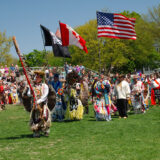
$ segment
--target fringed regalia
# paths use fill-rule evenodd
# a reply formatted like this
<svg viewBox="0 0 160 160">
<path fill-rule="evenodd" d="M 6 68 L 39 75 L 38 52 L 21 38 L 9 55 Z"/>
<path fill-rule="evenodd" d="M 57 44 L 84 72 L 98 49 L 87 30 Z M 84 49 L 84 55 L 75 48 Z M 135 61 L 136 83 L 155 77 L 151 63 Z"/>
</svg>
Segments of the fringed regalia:
<svg viewBox="0 0 160 160">
<path fill-rule="evenodd" d="M 95 91 L 97 95 L 97 99 L 94 105 L 94 108 L 96 120 L 103 120 L 110 121 L 111 119 L 111 100 L 109 95 L 110 89 L 110 84 L 108 80 L 101 80 L 97 82 L 95 87 Z"/>
<path fill-rule="evenodd" d="M 158 99 L 158 103 L 160 103 L 160 78 L 158 78 L 151 81 L 151 105 L 156 105 Z"/>
<path fill-rule="evenodd" d="M 144 85 L 144 90 L 142 94 L 143 94 L 143 98 L 142 96 L 143 99 L 142 100 L 144 108 L 146 111 L 149 107 L 149 84 L 145 82 Z"/>
<path fill-rule="evenodd" d="M 56 92 L 53 87 L 52 85 L 48 85 L 49 89 L 49 91 L 47 99 L 48 100 L 47 103 L 48 101 L 47 105 L 50 111 L 53 112 L 54 106 L 55 108 L 56 100 Z"/>
<path fill-rule="evenodd" d="M 71 88 L 69 98 L 68 104 L 67 106 L 66 119 L 73 120 L 79 120 L 83 119 L 83 115 L 84 109 L 82 103 L 77 95 L 77 93 L 76 89 Z"/>
<path fill-rule="evenodd" d="M 42 85 L 38 85 L 35 87 L 35 91 L 37 96 L 37 105 L 35 108 L 33 105 L 33 108 L 31 112 L 30 121 L 31 130 L 34 132 L 34 137 L 39 137 L 40 135 L 40 133 L 45 133 L 43 134 L 48 135 L 50 131 L 51 121 L 51 114 L 49 109 L 47 105 L 47 98 L 49 91 L 48 85 L 47 85 L 44 83 L 40 84 Z"/>
<path fill-rule="evenodd" d="M 26 97 L 32 97 L 31 100 L 27 105 L 28 107 L 30 103 L 32 108 L 31 110 L 30 121 L 30 125 L 31 129 L 34 133 L 33 135 L 34 137 L 38 137 L 40 136 L 40 132 L 42 132 L 47 136 L 48 136 L 49 130 L 51 124 L 50 111 L 47 106 L 47 98 L 49 91 L 48 85 L 47 85 L 44 83 L 41 84 L 42 85 L 37 85 L 33 90 L 33 82 L 32 80 L 33 76 L 31 71 L 29 67 L 28 68 L 25 62 L 25 56 L 24 58 L 20 51 L 15 37 L 13 37 L 13 41 L 15 48 L 20 60 L 24 73 L 25 76 L 29 86 L 29 88 L 27 92 Z M 37 71 L 33 73 L 37 74 L 37 79 L 36 83 L 39 84 L 40 84 L 40 83 L 44 77 L 44 72 L 38 71 Z M 37 92 L 36 94 L 34 93 Z"/>
<path fill-rule="evenodd" d="M 67 104 L 66 119 L 71 120 L 79 120 L 83 119 L 83 115 L 84 109 L 81 101 L 79 97 L 80 95 L 80 87 L 81 89 L 80 83 L 78 83 L 80 80 L 80 78 L 77 73 L 73 71 L 74 72 L 72 72 L 68 74 L 66 79 L 67 81 L 68 86 L 67 91 L 68 89 L 68 95 L 67 99 L 68 103 Z"/>
<path fill-rule="evenodd" d="M 41 133 L 45 134 L 45 135 L 49 134 L 50 130 L 51 122 L 51 116 L 50 111 L 47 106 L 47 105 L 42 104 L 38 106 L 37 104 L 37 108 L 31 111 L 30 120 L 30 124 L 31 130 L 32 130 L 34 134 L 33 136 L 35 137 L 39 137 Z"/>
<path fill-rule="evenodd" d="M 18 96 L 16 86 L 11 86 L 11 95 L 12 103 L 14 104 L 18 103 Z"/>
<path fill-rule="evenodd" d="M 66 105 L 64 101 L 64 94 L 63 89 L 59 89 L 56 95 L 56 102 L 55 106 L 53 110 L 52 117 L 52 121 L 57 121 L 55 120 L 62 121 L 63 121 L 65 117 L 66 107 Z"/>
<path fill-rule="evenodd" d="M 84 113 L 88 114 L 89 112 L 88 102 L 89 94 L 88 83 L 83 79 L 80 85 L 80 96 L 79 96 L 83 106 L 84 106 L 84 111 L 85 109 Z"/>
<path fill-rule="evenodd" d="M 143 102 L 142 104 L 143 98 L 143 93 L 142 95 L 143 91 L 143 83 L 140 81 L 137 82 L 137 83 L 133 85 L 132 94 L 132 103 L 134 111 L 137 115 L 137 113 L 142 113 L 143 111 Z"/>
<path fill-rule="evenodd" d="M 135 93 L 133 96 L 132 102 L 133 108 L 135 113 L 140 113 L 141 112 L 142 104 L 142 97 L 141 93 Z"/>
<path fill-rule="evenodd" d="M 23 91 L 21 91 L 22 93 L 21 92 L 22 96 L 22 101 L 24 108 L 27 112 L 31 112 L 32 108 L 33 103 L 32 105 L 33 101 L 32 103 L 33 98 L 29 93 L 28 95 L 29 89 L 28 85 L 27 87 L 26 85 L 23 89 Z"/>
</svg>

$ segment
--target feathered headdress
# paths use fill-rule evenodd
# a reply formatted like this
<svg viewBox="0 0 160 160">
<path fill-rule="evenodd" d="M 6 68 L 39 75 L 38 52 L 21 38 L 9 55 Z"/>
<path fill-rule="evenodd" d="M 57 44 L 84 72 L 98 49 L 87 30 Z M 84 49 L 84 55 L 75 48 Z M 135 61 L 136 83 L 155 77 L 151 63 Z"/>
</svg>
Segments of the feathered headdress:
<svg viewBox="0 0 160 160">
<path fill-rule="evenodd" d="M 34 73 L 38 75 L 43 76 L 45 75 L 44 71 L 39 70 L 35 70 Z"/>
<path fill-rule="evenodd" d="M 71 85 L 75 84 L 73 83 L 78 83 L 80 81 L 80 77 L 77 72 L 73 71 L 69 73 L 68 73 L 66 77 L 66 82 Z"/>
</svg>

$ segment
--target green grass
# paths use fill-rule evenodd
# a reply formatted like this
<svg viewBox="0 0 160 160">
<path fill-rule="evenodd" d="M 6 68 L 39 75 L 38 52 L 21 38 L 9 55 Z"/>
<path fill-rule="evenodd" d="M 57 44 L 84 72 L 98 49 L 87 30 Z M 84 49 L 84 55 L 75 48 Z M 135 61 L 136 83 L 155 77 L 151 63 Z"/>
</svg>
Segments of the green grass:
<svg viewBox="0 0 160 160">
<path fill-rule="evenodd" d="M 7 110 L 0 112 L 0 160 L 42 160 L 104 160 L 160 160 L 160 107 L 158 106 L 151 107 L 149 111 L 145 114 L 139 114 L 137 115 L 131 114 L 128 119 L 118 119 L 117 117 L 113 118 L 111 122 L 101 121 L 95 121 L 92 106 L 90 106 L 90 115 L 85 115 L 83 120 L 79 121 L 67 122 L 52 122 L 51 132 L 48 138 L 44 137 L 38 138 L 32 138 L 32 133 L 29 128 L 29 114 L 25 112 L 22 106 L 7 106 Z"/>
</svg>

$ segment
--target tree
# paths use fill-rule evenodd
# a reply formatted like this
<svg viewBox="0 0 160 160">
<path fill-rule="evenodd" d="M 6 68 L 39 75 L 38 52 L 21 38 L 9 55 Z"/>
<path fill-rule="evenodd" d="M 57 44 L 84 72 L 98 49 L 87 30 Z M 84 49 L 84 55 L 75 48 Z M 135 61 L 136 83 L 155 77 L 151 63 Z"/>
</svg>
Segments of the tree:
<svg viewBox="0 0 160 160">
<path fill-rule="evenodd" d="M 150 30 L 156 39 L 157 40 L 159 41 L 160 39 L 160 4 L 156 7 L 150 8 L 148 11 L 149 13 L 147 17 L 145 16 L 144 18 L 148 20 L 149 23 L 150 21 Z"/>
<path fill-rule="evenodd" d="M 88 55 L 82 50 L 74 46 L 70 46 L 69 48 L 72 58 L 73 59 L 65 59 L 65 60 L 74 65 L 81 64 L 89 68 L 94 70 L 98 70 L 104 68 L 106 72 L 110 73 L 110 71 L 126 73 L 135 71 L 135 69 L 140 70 L 144 67 L 156 68 L 160 61 L 160 54 L 157 53 L 154 46 L 156 44 L 160 44 L 160 13 L 160 4 L 158 7 L 154 7 L 153 10 L 149 10 L 149 16 L 143 15 L 139 15 L 138 13 L 134 12 L 125 11 L 120 14 L 130 18 L 136 18 L 136 23 L 135 28 L 137 36 L 137 40 L 125 40 L 121 39 L 101 38 L 97 38 L 97 20 L 90 20 L 85 24 L 81 26 L 76 27 L 75 29 L 85 40 L 88 51 Z M 53 56 L 52 52 L 49 52 L 45 55 L 44 51 L 39 51 L 35 50 L 27 55 L 26 56 L 28 62 L 30 66 L 41 66 L 44 64 L 49 64 L 53 66 L 61 66 L 65 63 L 63 58 L 58 58 Z"/>
<path fill-rule="evenodd" d="M 147 22 L 149 23 L 149 28 L 147 28 L 148 30 L 152 36 L 154 40 L 154 44 L 155 48 L 160 48 L 160 4 L 157 6 L 153 7 L 148 10 L 148 15 L 143 15 L 143 19 Z M 153 59 L 154 56 L 154 61 L 155 63 L 150 64 L 151 68 L 153 68 L 153 69 L 157 67 L 159 67 L 160 61 L 160 51 L 158 54 L 155 50 L 154 53 L 155 54 L 151 57 L 149 57 Z"/>
<path fill-rule="evenodd" d="M 72 47 L 69 48 L 72 57 L 71 62 L 73 64 L 81 64 L 81 63 L 87 67 L 92 69 L 96 69 L 97 71 L 97 66 L 99 63 L 99 58 L 98 54 L 99 50 L 97 35 L 97 29 L 96 27 L 97 25 L 95 20 L 90 20 L 90 21 L 85 24 L 86 25 L 80 26 L 74 29 L 83 37 L 84 40 L 85 38 L 87 48 L 89 52 L 87 55 L 83 50 L 81 50 L 77 47 L 72 46 Z"/>
<path fill-rule="evenodd" d="M 155 61 L 155 57 L 159 62 L 159 57 L 155 51 L 154 46 L 154 40 L 153 36 L 149 31 L 150 23 L 144 20 L 141 15 L 140 15 L 135 12 L 124 11 L 122 14 L 126 16 L 132 18 L 130 17 L 136 18 L 136 24 L 135 28 L 137 36 L 137 40 L 125 40 L 121 39 L 101 38 L 97 39 L 97 24 L 96 20 L 91 20 L 82 26 L 76 27 L 75 29 L 86 41 L 86 45 L 88 49 L 88 54 L 85 54 L 83 51 L 76 47 L 70 47 L 70 51 L 72 56 L 72 58 L 71 62 L 74 64 L 79 64 L 81 63 L 87 67 L 95 70 L 99 70 L 100 67 L 105 69 L 108 73 L 112 70 L 111 69 L 116 72 L 116 71 L 125 73 L 132 72 L 136 69 L 141 69 L 145 66 L 152 66 L 152 68 Z M 99 57 L 99 51 L 100 53 L 100 60 Z"/>
<path fill-rule="evenodd" d="M 26 64 L 30 67 L 40 67 L 49 65 L 54 66 L 61 66 L 65 63 L 64 62 L 63 58 L 58 57 L 54 57 L 53 53 L 49 51 L 47 53 L 44 51 L 33 50 L 33 52 L 28 53 L 30 54 L 25 55 L 26 61 L 25 59 Z"/>
<path fill-rule="evenodd" d="M 7 64 L 8 65 L 12 63 L 12 58 L 11 54 L 9 54 L 10 49 L 12 45 L 12 41 L 11 37 L 7 37 L 6 34 L 6 32 L 0 32 L 0 64 L 3 65 Z"/>
<path fill-rule="evenodd" d="M 33 50 L 33 52 L 28 53 L 30 54 L 25 55 L 26 60 L 26 64 L 30 67 L 34 67 L 38 66 L 38 67 L 42 66 L 45 62 L 44 56 L 45 58 L 45 52 L 43 51 Z"/>
<path fill-rule="evenodd" d="M 148 66 L 153 67 L 157 58 L 158 62 L 160 60 L 158 57 L 160 56 L 155 52 L 154 43 L 154 37 L 150 31 L 149 30 L 150 26 L 150 22 L 148 22 L 141 16 L 134 12 L 133 11 L 130 15 L 129 13 L 124 11 L 122 14 L 127 16 L 128 17 L 135 17 L 136 19 L 136 24 L 135 28 L 137 36 L 137 40 L 133 42 L 131 41 L 125 41 L 126 46 L 129 46 L 129 53 L 127 56 L 130 61 L 126 64 L 128 65 L 123 65 L 122 70 L 125 69 L 125 72 L 128 66 L 132 66 L 139 70 L 139 69 L 142 70 L 142 68 Z M 132 62 L 132 63 L 130 62 L 131 60 Z M 131 69 L 134 70 L 134 68 Z"/>
<path fill-rule="evenodd" d="M 62 57 L 54 57 L 54 56 L 53 52 L 49 51 L 48 51 L 46 55 L 46 64 L 50 65 L 51 66 L 63 66 L 64 64 L 64 58 Z"/>
</svg>

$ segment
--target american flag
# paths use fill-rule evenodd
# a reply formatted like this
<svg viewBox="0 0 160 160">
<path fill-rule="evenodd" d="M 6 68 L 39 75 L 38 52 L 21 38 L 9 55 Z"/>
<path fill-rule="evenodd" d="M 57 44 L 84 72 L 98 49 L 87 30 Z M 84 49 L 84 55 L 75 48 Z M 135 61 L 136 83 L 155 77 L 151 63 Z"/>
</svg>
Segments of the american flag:
<svg viewBox="0 0 160 160">
<path fill-rule="evenodd" d="M 136 40 L 135 25 L 135 18 L 128 18 L 120 14 L 111 13 L 97 12 L 97 17 L 98 33 L 98 37 L 105 37 L 121 39 L 132 39 Z"/>
</svg>

